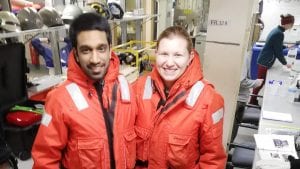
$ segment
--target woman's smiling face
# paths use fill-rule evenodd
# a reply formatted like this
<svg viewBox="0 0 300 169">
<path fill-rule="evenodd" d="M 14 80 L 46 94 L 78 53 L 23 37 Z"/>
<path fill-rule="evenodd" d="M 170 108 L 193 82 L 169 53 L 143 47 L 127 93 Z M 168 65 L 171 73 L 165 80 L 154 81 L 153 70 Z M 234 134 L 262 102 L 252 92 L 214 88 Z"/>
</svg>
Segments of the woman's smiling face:
<svg viewBox="0 0 300 169">
<path fill-rule="evenodd" d="M 190 62 L 191 62 L 193 55 L 188 52 L 187 46 L 188 44 L 185 38 L 182 37 L 177 35 L 171 35 L 171 36 L 161 39 L 161 40 L 157 49 L 156 54 L 156 64 L 158 71 L 166 86 L 166 87 L 171 88 L 171 87 L 175 82 L 185 71 Z"/>
</svg>

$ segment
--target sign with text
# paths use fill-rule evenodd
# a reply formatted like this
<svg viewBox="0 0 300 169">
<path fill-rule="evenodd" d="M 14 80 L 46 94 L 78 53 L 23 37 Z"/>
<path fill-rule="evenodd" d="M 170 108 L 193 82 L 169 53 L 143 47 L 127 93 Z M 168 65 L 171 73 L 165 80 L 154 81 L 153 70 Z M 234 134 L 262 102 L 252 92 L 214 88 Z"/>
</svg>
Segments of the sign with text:
<svg viewBox="0 0 300 169">
<path fill-rule="evenodd" d="M 228 26 L 228 22 L 229 21 L 225 20 L 211 19 L 209 22 L 210 25 L 213 26 Z"/>
</svg>

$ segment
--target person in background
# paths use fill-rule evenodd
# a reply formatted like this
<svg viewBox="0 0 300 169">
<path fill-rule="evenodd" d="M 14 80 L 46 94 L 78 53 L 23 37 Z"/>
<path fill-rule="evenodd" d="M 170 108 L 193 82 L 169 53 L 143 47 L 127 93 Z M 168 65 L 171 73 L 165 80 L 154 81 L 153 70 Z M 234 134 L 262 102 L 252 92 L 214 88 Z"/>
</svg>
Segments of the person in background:
<svg viewBox="0 0 300 169">
<path fill-rule="evenodd" d="M 291 64 L 288 64 L 285 58 L 284 58 L 282 50 L 283 50 L 284 32 L 284 31 L 288 30 L 292 28 L 294 24 L 294 16 L 290 14 L 285 14 L 287 15 L 281 15 L 281 25 L 278 26 L 271 31 L 267 36 L 265 44 L 258 57 L 257 64 L 258 62 L 257 78 L 265 80 L 268 69 L 271 68 L 277 58 L 281 63 L 289 68 L 291 67 Z M 265 81 L 258 87 L 254 88 L 252 94 L 257 95 L 261 89 L 264 85 Z M 249 103 L 251 104 L 258 105 L 258 101 L 256 96 L 253 96 L 252 96 Z"/>
<path fill-rule="evenodd" d="M 133 84 L 136 90 L 138 110 L 136 122 L 137 146 L 137 156 L 136 169 L 140 168 L 157 169 L 192 169 L 196 168 L 215 169 L 225 169 L 226 155 L 222 143 L 223 129 L 224 101 L 221 95 L 214 89 L 213 85 L 204 79 L 198 54 L 192 48 L 192 43 L 189 34 L 183 27 L 177 26 L 173 26 L 164 30 L 160 35 L 157 42 L 156 55 L 156 64 L 152 72 L 141 77 Z"/>
<path fill-rule="evenodd" d="M 69 57 L 68 64 L 67 80 L 62 84 L 51 91 L 46 98 L 45 111 L 32 150 L 32 156 L 34 163 L 33 169 L 52 169 L 65 168 L 88 169 L 94 168 L 101 169 L 130 169 L 134 168 L 136 159 L 136 136 L 134 128 L 134 124 L 136 115 L 136 105 L 134 95 L 131 88 L 124 76 L 119 74 L 119 59 L 111 50 L 112 37 L 110 27 L 108 21 L 97 13 L 86 13 L 77 17 L 72 23 L 69 30 L 69 34 L 73 47 Z"/>
<path fill-rule="evenodd" d="M 243 65 L 242 70 L 240 81 L 240 85 L 237 103 L 235 114 L 235 122 L 232 131 L 231 139 L 230 143 L 234 141 L 235 136 L 236 137 L 238 130 L 238 123 L 241 121 L 246 104 L 248 102 L 251 91 L 250 90 L 251 88 L 255 88 L 262 85 L 264 79 L 256 79 L 252 80 L 250 77 L 250 66 L 251 52 L 247 52 L 246 56 L 245 56 Z"/>
</svg>

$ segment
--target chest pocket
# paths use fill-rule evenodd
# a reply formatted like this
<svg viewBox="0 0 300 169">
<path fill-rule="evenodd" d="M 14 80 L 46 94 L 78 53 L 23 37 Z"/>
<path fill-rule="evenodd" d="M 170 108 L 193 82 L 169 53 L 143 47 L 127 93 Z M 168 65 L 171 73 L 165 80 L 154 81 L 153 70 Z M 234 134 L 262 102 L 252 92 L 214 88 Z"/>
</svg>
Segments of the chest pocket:
<svg viewBox="0 0 300 169">
<path fill-rule="evenodd" d="M 173 168 L 191 168 L 191 166 L 194 166 L 195 162 L 195 152 L 194 152 L 196 148 L 192 145 L 191 140 L 191 136 L 185 135 L 173 134 L 169 134 L 168 139 L 168 147 L 167 156 L 168 162 L 172 169 Z"/>
<path fill-rule="evenodd" d="M 104 168 L 103 163 L 104 165 L 105 158 L 103 150 L 104 144 L 103 139 L 81 139 L 83 140 L 78 140 L 78 154 L 81 166 L 82 169 L 97 169 Z"/>
<path fill-rule="evenodd" d="M 197 146 L 192 140 L 192 136 L 180 134 L 170 133 L 168 136 L 168 140 L 167 157 L 168 165 L 172 168 L 184 169 L 189 168 L 194 168 L 198 160 L 199 154 Z M 205 86 L 205 84 L 201 81 L 197 81 L 192 87 L 185 101 L 185 105 L 188 109 L 192 109 L 195 105 Z"/>
</svg>

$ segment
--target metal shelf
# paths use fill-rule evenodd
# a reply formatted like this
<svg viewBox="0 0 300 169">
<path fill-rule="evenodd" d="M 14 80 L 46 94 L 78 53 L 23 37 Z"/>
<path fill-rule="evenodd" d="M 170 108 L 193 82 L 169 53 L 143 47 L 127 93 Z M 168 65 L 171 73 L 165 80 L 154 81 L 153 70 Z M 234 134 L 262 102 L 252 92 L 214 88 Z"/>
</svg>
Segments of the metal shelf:
<svg viewBox="0 0 300 169">
<path fill-rule="evenodd" d="M 148 19 L 159 16 L 157 15 L 142 15 L 138 16 L 132 15 L 134 16 L 125 16 L 121 19 L 116 19 L 111 21 L 111 23 L 118 23 L 119 21 L 121 28 L 121 35 L 122 43 L 126 43 L 127 41 L 127 22 L 134 21 L 136 22 L 136 36 L 135 40 L 141 40 L 142 22 L 143 19 Z"/>
<path fill-rule="evenodd" d="M 32 34 L 46 32 L 58 31 L 59 30 L 67 29 L 67 27 L 65 26 L 59 26 L 55 27 L 45 28 L 40 29 L 36 29 L 23 31 L 17 32 L 1 33 L 0 34 L 0 39 L 4 38 L 17 37 L 22 36 L 28 34 Z"/>
<path fill-rule="evenodd" d="M 149 15 L 142 15 L 140 16 L 125 16 L 121 19 L 117 19 L 109 20 L 110 23 L 121 22 L 126 22 L 140 20 L 150 17 Z"/>
<path fill-rule="evenodd" d="M 19 39 L 19 41 L 24 43 L 24 37 L 27 35 L 36 35 L 42 33 L 48 33 L 51 47 L 53 54 L 53 55 L 54 73 L 57 75 L 62 74 L 62 69 L 60 61 L 59 46 L 60 39 L 59 35 L 59 31 L 65 30 L 65 31 L 69 28 L 65 26 L 56 26 L 58 27 L 53 27 L 38 29 L 22 31 L 18 32 L 2 33 L 0 35 L 0 39 L 16 37 L 20 38 Z"/>
<path fill-rule="evenodd" d="M 15 37 L 18 37 L 21 42 L 25 41 L 23 40 L 26 35 L 37 35 L 41 33 L 49 33 L 50 38 L 49 38 L 51 45 L 53 56 L 54 70 L 56 75 L 61 74 L 62 74 L 62 70 L 60 62 L 59 51 L 59 31 L 64 30 L 68 30 L 69 27 L 65 25 L 61 26 L 53 27 L 39 29 L 29 30 L 17 32 L 4 33 L 0 33 L 0 39 Z M 136 40 L 141 40 L 141 25 L 143 21 L 143 19 L 150 19 L 154 17 L 157 17 L 157 15 L 146 15 L 134 16 L 136 15 L 130 16 L 126 16 L 126 15 L 121 19 L 119 19 L 109 20 L 109 23 L 120 23 L 122 32 L 121 36 L 122 40 L 122 43 L 125 43 L 127 39 L 127 30 L 126 26 L 127 22 L 135 21 L 136 23 Z"/>
</svg>

